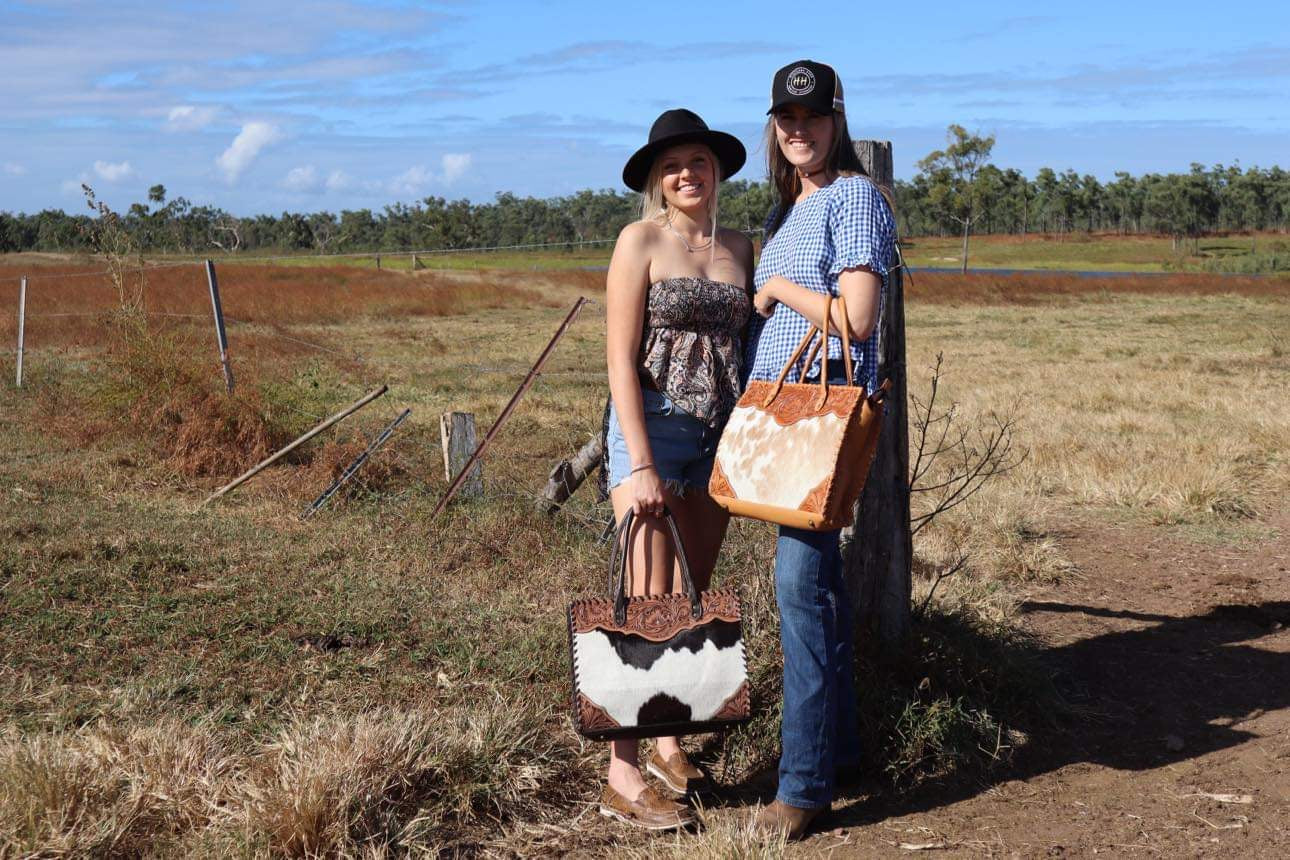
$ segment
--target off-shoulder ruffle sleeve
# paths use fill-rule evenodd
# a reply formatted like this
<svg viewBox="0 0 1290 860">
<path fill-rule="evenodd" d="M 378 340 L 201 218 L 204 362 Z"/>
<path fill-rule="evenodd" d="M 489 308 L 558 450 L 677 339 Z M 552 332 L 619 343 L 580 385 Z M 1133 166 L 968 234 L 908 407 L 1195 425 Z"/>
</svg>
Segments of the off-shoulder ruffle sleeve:
<svg viewBox="0 0 1290 860">
<path fill-rule="evenodd" d="M 895 228 L 893 215 L 886 200 L 873 182 L 863 177 L 847 177 L 834 182 L 827 215 L 827 224 L 832 253 L 829 275 L 835 278 L 844 270 L 864 266 L 885 279 L 894 258 Z"/>
</svg>

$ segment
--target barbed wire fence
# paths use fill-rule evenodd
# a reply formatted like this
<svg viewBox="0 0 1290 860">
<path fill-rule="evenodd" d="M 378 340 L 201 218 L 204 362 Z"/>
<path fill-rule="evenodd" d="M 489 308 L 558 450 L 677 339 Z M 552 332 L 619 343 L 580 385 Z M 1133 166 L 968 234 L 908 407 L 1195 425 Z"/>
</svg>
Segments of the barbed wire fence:
<svg viewBox="0 0 1290 860">
<path fill-rule="evenodd" d="M 45 272 L 0 277 L 0 297 L 12 308 L 5 285 L 26 281 L 29 288 L 21 326 L 25 327 L 25 343 L 20 347 L 27 360 L 28 386 L 31 382 L 32 360 L 49 353 L 62 353 L 62 358 L 93 358 L 93 345 L 47 337 L 54 331 L 43 324 L 81 319 L 106 321 L 110 316 L 111 269 Z M 231 362 L 247 361 L 246 351 L 258 352 L 257 340 L 282 342 L 339 362 L 335 402 L 344 401 L 351 389 L 369 389 L 402 369 L 389 357 L 376 358 L 348 344 L 342 349 L 303 335 L 291 322 L 256 321 L 239 317 L 236 301 L 222 320 L 229 326 Z M 187 284 L 169 283 L 155 290 L 168 290 L 166 309 L 146 308 L 144 317 L 173 323 L 183 328 L 191 347 L 210 355 L 214 380 L 219 378 L 220 366 L 214 344 L 198 342 L 209 338 L 213 312 L 175 310 L 174 305 L 186 301 L 197 307 L 206 303 L 203 259 L 145 263 L 128 270 L 145 276 L 163 270 L 191 269 L 192 277 Z M 509 497 L 537 504 L 551 464 L 522 456 L 523 444 L 507 444 L 486 459 L 486 493 L 491 497 Z M 430 445 L 423 407 L 413 404 L 414 415 L 421 410 L 423 421 L 419 433 L 395 432 L 373 457 L 387 461 L 398 471 L 414 477 L 413 485 L 391 488 L 395 497 L 430 491 L 441 484 L 426 472 L 435 459 L 423 450 Z M 331 261 L 375 256 L 468 253 L 601 244 L 614 240 L 584 240 L 577 242 L 536 243 L 411 251 L 303 255 L 225 256 L 218 265 L 312 260 Z M 410 406 L 388 396 L 352 421 L 348 433 L 370 444 Z M 605 391 L 603 364 L 593 369 L 577 356 L 572 360 L 565 359 L 539 374 L 529 398 L 541 394 L 542 377 L 561 377 L 575 385 Z M 528 369 L 523 357 L 499 361 L 501 354 L 492 354 L 479 361 L 455 365 L 456 374 L 472 377 L 488 374 L 512 378 L 517 385 Z M 557 440 L 572 454 L 599 425 L 599 409 L 594 415 L 574 416 L 572 425 L 555 428 Z M 79 284 L 78 292 L 104 290 L 101 308 L 60 311 L 59 288 Z M 596 514 L 594 492 L 586 491 L 586 503 L 564 505 L 563 512 L 599 534 L 604 520 Z M 323 420 L 325 413 L 298 403 L 283 401 L 274 403 L 313 425 Z M 0 355 L 13 356 L 20 354 L 8 332 Z M 247 408 L 257 408 L 238 390 L 227 395 Z M 477 403 L 462 403 L 450 407 L 477 412 Z M 61 306 L 85 305 L 84 294 Z M 343 429 L 329 431 L 335 440 L 347 432 Z M 236 286 L 236 274 L 221 277 Z M 354 483 L 363 486 L 361 472 Z M 179 290 L 192 292 L 179 298 Z"/>
</svg>

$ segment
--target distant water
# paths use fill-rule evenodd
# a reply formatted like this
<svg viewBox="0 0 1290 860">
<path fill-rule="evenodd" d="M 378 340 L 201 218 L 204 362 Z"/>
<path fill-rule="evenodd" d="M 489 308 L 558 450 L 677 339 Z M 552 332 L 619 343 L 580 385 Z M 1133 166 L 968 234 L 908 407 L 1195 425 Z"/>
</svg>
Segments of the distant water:
<svg viewBox="0 0 1290 860">
<path fill-rule="evenodd" d="M 976 268 L 970 267 L 967 274 L 998 274 L 1002 275 L 1025 274 L 1044 274 L 1067 275 L 1094 278 L 1109 278 L 1146 276 L 1203 275 L 1221 277 L 1263 277 L 1268 273 L 1251 274 L 1220 272 L 1172 271 L 1168 272 L 1154 271 L 1115 271 L 1093 270 L 994 268 Z M 940 267 L 908 266 L 914 274 L 923 273 L 937 273 L 960 274 L 960 267 Z"/>
</svg>

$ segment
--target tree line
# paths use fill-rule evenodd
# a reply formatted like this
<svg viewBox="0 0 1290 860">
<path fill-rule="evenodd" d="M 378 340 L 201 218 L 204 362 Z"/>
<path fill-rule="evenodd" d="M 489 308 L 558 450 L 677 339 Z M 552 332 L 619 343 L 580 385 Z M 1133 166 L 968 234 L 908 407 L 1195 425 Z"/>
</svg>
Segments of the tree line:
<svg viewBox="0 0 1290 860">
<path fill-rule="evenodd" d="M 1221 231 L 1287 230 L 1290 225 L 1290 173 L 1276 166 L 1268 169 L 1193 165 L 1189 173 L 1132 175 L 1121 171 L 1108 183 L 1086 174 L 1042 168 L 1030 179 L 1014 168 L 999 168 L 987 160 L 994 139 L 970 135 L 957 126 L 950 126 L 950 145 L 920 161 L 920 172 L 910 181 L 897 180 L 893 192 L 901 236 L 962 235 L 973 233 L 1058 234 L 1087 231 L 1173 236 L 1176 250 L 1183 240 Z M 237 216 L 217 207 L 195 205 L 181 196 L 168 199 L 165 187 L 157 185 L 120 215 L 121 223 L 144 252 L 203 254 L 219 248 L 226 252 L 338 253 L 410 250 L 443 250 L 543 243 L 562 244 L 611 238 L 637 215 L 638 196 L 612 190 L 585 190 L 569 196 L 540 199 L 502 193 L 482 204 L 431 196 L 411 204 L 393 203 L 378 211 L 364 209 Z M 0 252 L 91 250 L 94 216 L 49 209 L 30 214 L 0 212 Z M 720 200 L 721 224 L 757 233 L 774 199 L 768 183 L 741 180 L 723 183 Z"/>
</svg>

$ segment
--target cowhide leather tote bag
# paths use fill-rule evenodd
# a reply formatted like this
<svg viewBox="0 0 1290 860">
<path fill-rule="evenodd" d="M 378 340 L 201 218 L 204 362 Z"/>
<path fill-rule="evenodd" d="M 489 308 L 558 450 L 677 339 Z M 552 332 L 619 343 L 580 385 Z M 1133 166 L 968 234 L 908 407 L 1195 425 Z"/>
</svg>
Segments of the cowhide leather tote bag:
<svg viewBox="0 0 1290 860">
<path fill-rule="evenodd" d="M 579 599 L 569 606 L 568 622 L 572 672 L 572 717 L 578 733 L 593 740 L 681 735 L 722 730 L 750 719 L 750 699 L 741 626 L 741 604 L 733 589 L 696 592 L 680 535 L 670 511 L 663 511 L 676 550 L 685 590 L 682 594 L 627 596 L 628 541 L 635 515 L 629 510 L 619 526 L 609 564 L 610 598 Z"/>
<path fill-rule="evenodd" d="M 796 348 L 776 381 L 751 381 L 735 407 L 719 442 L 708 491 L 716 503 L 732 514 L 820 532 L 848 525 L 876 450 L 889 380 L 872 394 L 853 384 L 849 333 L 844 326 L 842 337 L 847 384 L 831 385 L 827 381 L 828 337 L 813 326 Z M 790 370 L 818 335 L 803 367 L 809 367 L 817 352 L 821 352 L 819 383 L 784 383 Z M 840 296 L 836 299 L 845 317 L 845 302 Z M 826 320 L 833 300 L 826 304 Z"/>
</svg>

